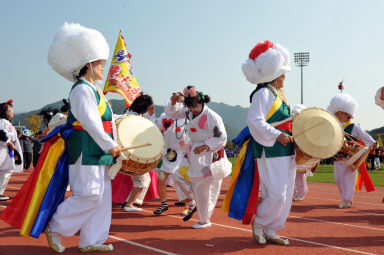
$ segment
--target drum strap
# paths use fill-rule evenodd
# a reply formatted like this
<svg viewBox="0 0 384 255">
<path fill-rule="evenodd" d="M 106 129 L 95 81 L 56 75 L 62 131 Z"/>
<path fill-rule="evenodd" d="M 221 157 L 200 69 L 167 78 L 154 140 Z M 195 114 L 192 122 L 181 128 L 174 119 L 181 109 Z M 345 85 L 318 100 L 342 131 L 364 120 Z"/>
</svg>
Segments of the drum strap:
<svg viewBox="0 0 384 255">
<path fill-rule="evenodd" d="M 351 134 L 354 126 L 354 123 L 350 120 L 344 124 L 343 127 L 344 131 L 349 134 Z"/>
<path fill-rule="evenodd" d="M 106 133 L 110 133 L 111 135 L 112 131 L 112 122 L 110 121 L 102 121 L 103 126 L 104 130 Z M 84 130 L 82 126 L 78 125 L 76 125 L 72 127 L 74 128 L 72 129 L 79 130 Z"/>
</svg>

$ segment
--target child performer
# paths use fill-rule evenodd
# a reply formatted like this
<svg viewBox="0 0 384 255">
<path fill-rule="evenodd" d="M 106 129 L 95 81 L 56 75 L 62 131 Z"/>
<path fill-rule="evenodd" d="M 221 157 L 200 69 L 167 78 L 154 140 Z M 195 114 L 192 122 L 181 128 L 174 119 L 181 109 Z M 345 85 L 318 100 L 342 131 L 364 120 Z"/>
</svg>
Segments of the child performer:
<svg viewBox="0 0 384 255">
<path fill-rule="evenodd" d="M 57 108 L 53 108 L 49 107 L 40 111 L 40 115 L 44 116 L 43 117 L 43 122 L 46 126 L 45 130 L 44 130 L 43 134 L 44 138 L 48 133 L 52 131 L 50 128 L 49 124 L 51 120 L 59 111 Z"/>
<path fill-rule="evenodd" d="M 157 186 L 159 193 L 161 205 L 159 208 L 154 211 L 154 214 L 160 214 L 167 210 L 168 210 L 167 197 L 166 183 L 168 178 L 178 170 L 181 166 L 185 153 L 182 147 L 182 143 L 184 143 L 185 135 L 186 137 L 185 130 L 186 119 L 175 119 L 170 117 L 163 113 L 157 121 L 157 125 L 164 136 L 165 145 L 165 149 L 161 164 L 158 168 Z"/>
<path fill-rule="evenodd" d="M 16 129 L 12 125 L 10 121 L 13 119 L 14 113 L 12 103 L 14 101 L 10 100 L 0 104 L 0 201 L 5 201 L 9 199 L 9 197 L 4 195 L 5 190 L 7 186 L 13 171 L 17 168 L 18 171 L 23 171 L 22 156 L 22 152 L 19 140 L 17 136 Z"/>
<path fill-rule="evenodd" d="M 48 133 L 52 131 L 55 127 L 62 125 L 63 125 L 67 122 L 67 118 L 69 107 L 69 102 L 66 98 L 61 101 L 65 104 L 60 108 L 60 112 L 58 112 L 52 117 L 48 123 Z"/>
<path fill-rule="evenodd" d="M 358 125 L 354 124 L 351 120 L 356 116 L 358 108 L 358 104 L 349 94 L 342 93 L 332 98 L 328 107 L 327 110 L 334 114 L 342 124 L 345 132 L 351 135 L 360 139 L 364 142 L 366 146 L 371 147 L 376 143 L 370 135 Z M 346 166 L 339 161 L 334 161 L 334 171 L 335 181 L 338 187 L 341 194 L 342 202 L 338 208 L 350 208 L 352 203 L 355 189 L 356 178 L 357 174 L 357 170 L 351 169 L 351 167 Z"/>
<path fill-rule="evenodd" d="M 109 54 L 109 47 L 103 35 L 98 31 L 84 27 L 78 24 L 72 24 L 65 23 L 55 36 L 48 55 L 48 61 L 54 70 L 67 79 L 75 83 L 72 88 L 69 96 L 70 108 L 67 123 L 72 125 L 75 130 L 67 141 L 69 160 L 69 182 L 72 188 L 73 196 L 67 198 L 58 206 L 46 230 L 47 237 L 50 247 L 57 252 L 63 252 L 65 249 L 60 240 L 61 235 L 72 236 L 80 231 L 79 242 L 80 252 L 104 252 L 113 251 L 113 244 L 105 245 L 104 242 L 108 239 L 112 212 L 111 189 L 111 179 L 106 175 L 110 165 L 115 163 L 114 158 L 121 154 L 121 149 L 112 137 L 114 127 L 112 109 L 100 90 L 95 84 L 103 78 L 103 70 Z"/>
<path fill-rule="evenodd" d="M 231 164 L 226 157 L 224 147 L 227 141 L 227 136 L 224 124 L 220 116 L 205 105 L 210 102 L 210 97 L 196 90 L 195 86 L 188 86 L 183 90 L 184 100 L 184 108 L 180 104 L 176 104 L 180 97 L 180 93 L 174 93 L 171 98 L 171 102 L 165 107 L 165 113 L 170 116 L 177 118 L 186 118 L 187 122 L 186 127 L 189 140 L 185 145 L 185 150 L 189 153 L 190 165 L 190 169 L 188 175 L 191 181 L 192 189 L 197 209 L 199 219 L 198 223 L 193 225 L 192 228 L 206 228 L 211 226 L 210 220 L 218 198 L 223 178 L 229 175 L 231 171 Z"/>
<path fill-rule="evenodd" d="M 113 180 L 112 183 L 113 187 L 118 187 L 117 182 L 125 182 L 129 181 L 125 178 L 131 178 L 133 183 L 133 187 L 125 201 L 123 205 L 123 209 L 128 212 L 135 211 L 142 211 L 142 209 L 135 206 L 134 204 L 142 204 L 145 196 L 151 183 L 151 177 L 149 172 L 142 174 L 138 175 L 126 176 L 120 176 L 123 174 L 117 173 L 120 177 Z M 152 122 L 156 122 L 155 110 L 152 98 L 151 96 L 141 93 L 133 102 L 127 110 L 127 115 L 140 115 L 152 121 Z M 119 193 L 119 190 L 113 188 L 113 197 Z"/>
<path fill-rule="evenodd" d="M 283 90 L 285 75 L 290 69 L 290 55 L 287 49 L 279 44 L 266 41 L 256 45 L 251 51 L 247 60 L 242 66 L 243 73 L 249 82 L 257 85 L 255 89 L 250 96 L 251 105 L 248 114 L 247 122 L 249 130 L 245 127 L 236 140 L 237 145 L 243 144 L 243 148 L 240 154 L 245 155 L 242 162 L 238 160 L 233 173 L 230 187 L 223 203 L 223 210 L 229 212 L 229 216 L 243 221 L 243 225 L 251 223 L 254 214 L 256 214 L 252 222 L 253 238 L 260 244 L 264 244 L 268 241 L 282 245 L 289 245 L 289 241 L 276 235 L 276 231 L 280 230 L 284 227 L 291 208 L 296 169 L 295 154 L 292 137 L 291 108 L 284 95 Z M 260 186 L 262 201 L 257 203 Z"/>
</svg>

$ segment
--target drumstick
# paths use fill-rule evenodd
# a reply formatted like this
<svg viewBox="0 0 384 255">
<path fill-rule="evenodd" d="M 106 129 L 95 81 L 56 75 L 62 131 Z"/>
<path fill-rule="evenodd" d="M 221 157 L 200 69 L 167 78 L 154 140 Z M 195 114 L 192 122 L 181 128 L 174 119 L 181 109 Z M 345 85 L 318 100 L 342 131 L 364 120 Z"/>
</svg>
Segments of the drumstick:
<svg viewBox="0 0 384 255">
<path fill-rule="evenodd" d="M 292 138 L 294 138 L 308 131 L 309 130 L 322 124 L 326 121 L 324 120 L 320 122 L 300 132 L 292 136 Z"/>
<path fill-rule="evenodd" d="M 149 142 L 147 143 L 146 143 L 138 145 L 127 147 L 122 148 L 121 151 L 124 151 L 132 149 L 141 147 L 153 145 L 151 144 L 153 143 Z"/>
</svg>

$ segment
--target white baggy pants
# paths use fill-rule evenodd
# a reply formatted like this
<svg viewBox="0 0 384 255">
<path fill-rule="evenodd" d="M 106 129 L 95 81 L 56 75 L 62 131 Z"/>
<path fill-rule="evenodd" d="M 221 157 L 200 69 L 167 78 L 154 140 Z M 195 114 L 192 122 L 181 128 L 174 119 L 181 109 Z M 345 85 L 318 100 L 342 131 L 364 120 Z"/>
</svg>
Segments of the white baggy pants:
<svg viewBox="0 0 384 255">
<path fill-rule="evenodd" d="M 175 173 L 174 175 L 173 173 L 174 184 L 175 190 L 179 201 L 183 201 L 186 199 L 193 199 L 192 184 L 182 177 L 177 173 Z"/>
<path fill-rule="evenodd" d="M 204 224 L 209 222 L 214 210 L 219 195 L 222 182 L 222 178 L 217 180 L 213 180 L 197 182 L 192 182 L 191 185 L 194 197 L 196 204 L 198 214 L 199 222 Z"/>
<path fill-rule="evenodd" d="M 296 167 L 295 156 L 291 156 L 270 158 L 266 158 L 263 152 L 262 157 L 257 159 L 260 179 L 260 187 L 262 199 L 262 202 L 258 204 L 256 216 L 254 222 L 254 226 L 263 226 L 266 233 L 268 234 L 272 234 L 280 230 L 284 227 L 291 208 L 293 192 L 295 181 Z"/>
<path fill-rule="evenodd" d="M 334 165 L 334 172 L 335 182 L 337 185 L 341 194 L 342 200 L 344 202 L 352 202 L 353 200 L 355 189 L 355 184 L 356 180 L 357 170 L 354 171 L 353 172 L 351 168 L 346 166 L 340 162 L 335 160 Z"/>
<path fill-rule="evenodd" d="M 294 195 L 300 197 L 305 197 L 308 191 L 308 188 L 306 178 L 306 173 L 304 172 L 296 172 L 295 184 L 294 191 Z"/>
<path fill-rule="evenodd" d="M 82 248 L 93 245 L 102 245 L 108 238 L 111 220 L 112 195 L 111 190 L 111 181 L 107 174 L 107 166 L 103 165 L 95 165 L 89 166 L 85 165 L 81 165 L 81 155 L 74 165 L 69 165 L 69 182 L 72 189 L 73 195 L 59 205 L 51 220 L 50 225 L 51 231 L 64 236 L 74 236 L 80 229 L 79 244 L 79 248 Z"/>
<path fill-rule="evenodd" d="M 0 170 L 0 195 L 3 195 L 5 191 L 10 179 L 13 172 L 13 170 Z"/>
</svg>

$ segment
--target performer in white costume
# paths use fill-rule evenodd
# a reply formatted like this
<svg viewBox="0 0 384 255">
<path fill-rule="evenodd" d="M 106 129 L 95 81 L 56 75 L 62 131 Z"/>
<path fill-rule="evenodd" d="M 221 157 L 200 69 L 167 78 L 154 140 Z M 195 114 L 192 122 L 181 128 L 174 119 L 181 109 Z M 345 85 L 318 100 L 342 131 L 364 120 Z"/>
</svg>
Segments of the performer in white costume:
<svg viewBox="0 0 384 255">
<path fill-rule="evenodd" d="M 260 187 L 262 200 L 257 207 L 257 213 L 253 221 L 253 235 L 255 240 L 264 245 L 268 239 L 268 241 L 282 245 L 289 245 L 288 240 L 283 239 L 276 235 L 276 231 L 280 230 L 284 227 L 291 208 L 296 169 L 295 154 L 293 144 L 293 139 L 290 135 L 292 130 L 290 120 L 278 126 L 274 127 L 270 124 L 277 122 L 287 120 L 291 115 L 291 109 L 283 93 L 282 89 L 284 85 L 285 73 L 290 71 L 290 55 L 287 49 L 280 45 L 267 41 L 256 45 L 249 54 L 249 59 L 243 64 L 242 69 L 247 80 L 253 84 L 257 84 L 256 89 L 252 93 L 250 97 L 251 105 L 248 113 L 247 122 L 250 132 L 255 142 L 252 146 L 254 146 L 254 155 L 258 167 L 260 182 Z"/>
<path fill-rule="evenodd" d="M 9 197 L 4 195 L 4 193 L 8 184 L 13 171 L 21 172 L 23 171 L 22 156 L 23 155 L 19 140 L 17 136 L 16 130 L 13 126 L 10 121 L 12 120 L 14 115 L 12 103 L 14 101 L 10 100 L 7 102 L 0 104 L 0 201 L 5 201 L 9 199 Z"/>
<path fill-rule="evenodd" d="M 48 61 L 54 70 L 70 81 L 75 82 L 69 96 L 70 108 L 67 123 L 73 125 L 75 130 L 67 142 L 69 158 L 69 182 L 74 194 L 59 205 L 46 230 L 47 237 L 50 247 L 57 252 L 61 252 L 65 250 L 60 241 L 60 235 L 73 236 L 80 230 L 79 243 L 80 252 L 97 252 L 113 251 L 113 245 L 103 245 L 108 238 L 111 219 L 111 182 L 107 175 L 108 165 L 115 163 L 113 158 L 121 154 L 121 149 L 113 139 L 112 134 L 115 127 L 112 121 L 112 109 L 100 90 L 95 84 L 103 78 L 103 69 L 109 54 L 109 47 L 103 35 L 98 31 L 84 27 L 79 24 L 65 23 L 56 34 L 48 55 Z"/>
<path fill-rule="evenodd" d="M 44 138 L 52 129 L 50 129 L 49 124 L 52 119 L 55 115 L 59 113 L 59 111 L 57 108 L 47 107 L 49 108 L 44 108 L 44 109 L 40 111 L 40 115 L 44 116 L 43 117 L 43 122 L 46 126 L 45 130 L 44 130 L 43 134 Z"/>
<path fill-rule="evenodd" d="M 175 119 L 163 113 L 158 119 L 156 123 L 158 127 L 163 134 L 165 143 L 165 150 L 162 159 L 161 164 L 158 168 L 157 185 L 158 190 L 160 198 L 161 206 L 154 211 L 154 214 L 160 214 L 167 210 L 168 210 L 166 185 L 167 179 L 173 175 L 180 168 L 184 158 L 185 152 L 181 145 L 184 144 L 186 135 L 185 132 L 186 119 Z M 179 186 L 175 186 L 176 191 L 180 201 L 179 192 L 180 194 Z"/>
<path fill-rule="evenodd" d="M 334 114 L 339 120 L 342 124 L 345 132 L 355 137 L 360 138 L 364 142 L 366 146 L 371 147 L 377 142 L 364 130 L 358 125 L 353 123 L 352 119 L 356 116 L 358 108 L 358 104 L 349 94 L 343 93 L 332 98 L 328 107 L 327 110 Z M 339 208 L 350 208 L 353 200 L 355 189 L 357 170 L 354 170 L 350 167 L 346 166 L 339 161 L 334 161 L 334 171 L 335 181 L 338 187 L 341 194 L 342 200 L 342 204 L 339 205 Z"/>
<path fill-rule="evenodd" d="M 185 107 L 176 103 L 179 101 L 180 93 L 174 93 L 171 98 L 171 102 L 165 106 L 165 113 L 178 119 L 183 118 L 187 118 L 187 123 L 186 127 L 189 139 L 184 146 L 188 154 L 189 152 L 190 167 L 188 174 L 190 179 L 199 219 L 198 223 L 193 225 L 192 228 L 204 228 L 212 226 L 210 220 L 218 198 L 223 178 L 230 174 L 232 165 L 226 157 L 224 147 L 227 141 L 227 137 L 224 123 L 219 115 L 207 107 L 206 103 L 210 102 L 209 96 L 197 91 L 194 86 L 189 86 L 183 89 Z"/>
<path fill-rule="evenodd" d="M 67 99 L 64 99 L 62 100 L 64 104 L 60 109 L 60 112 L 56 113 L 51 119 L 48 123 L 48 133 L 52 131 L 55 127 L 62 125 L 64 125 L 67 121 L 67 116 L 69 108 L 69 103 Z"/>
<path fill-rule="evenodd" d="M 143 174 L 137 175 L 133 175 L 129 176 L 133 183 L 133 187 L 127 198 L 123 206 L 123 210 L 128 212 L 135 211 L 142 211 L 142 209 L 135 206 L 134 204 L 143 204 L 145 196 L 147 192 L 151 182 L 151 178 L 149 172 Z M 154 107 L 153 101 L 151 96 L 141 93 L 133 102 L 127 110 L 126 115 L 138 115 L 142 116 L 146 118 L 156 124 L 155 108 Z M 119 192 L 118 190 L 113 192 Z"/>
</svg>

